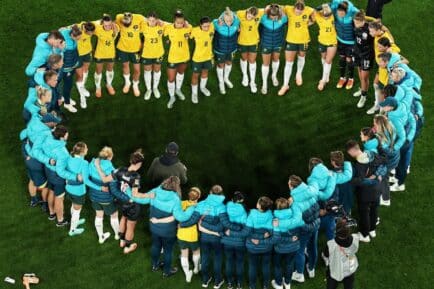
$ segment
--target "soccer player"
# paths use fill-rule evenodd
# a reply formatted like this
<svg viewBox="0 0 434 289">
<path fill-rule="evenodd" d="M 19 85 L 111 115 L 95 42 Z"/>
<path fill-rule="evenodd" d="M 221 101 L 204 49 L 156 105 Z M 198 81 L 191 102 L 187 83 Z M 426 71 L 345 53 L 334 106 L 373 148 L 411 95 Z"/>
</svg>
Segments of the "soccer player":
<svg viewBox="0 0 434 289">
<path fill-rule="evenodd" d="M 355 40 L 353 24 L 353 16 L 359 11 L 349 0 L 333 0 L 330 6 L 334 14 L 336 31 L 337 31 L 339 60 L 340 78 L 336 87 L 340 88 L 344 87 L 348 90 L 352 89 L 354 82 L 354 66 L 353 57 Z"/>
<path fill-rule="evenodd" d="M 229 78 L 232 68 L 233 55 L 237 48 L 237 43 L 238 33 L 240 26 L 240 21 L 236 15 L 231 11 L 229 7 L 226 7 L 226 10 L 222 13 L 218 19 L 214 19 L 213 22 L 216 32 L 213 41 L 213 49 L 215 57 L 215 61 L 217 62 L 217 74 L 219 85 L 220 94 L 226 94 L 226 86 L 231 89 L 233 85 Z"/>
<path fill-rule="evenodd" d="M 136 97 L 140 96 L 139 84 L 140 72 L 140 51 L 142 44 L 140 36 L 142 26 L 145 20 L 144 16 L 139 14 L 133 14 L 129 12 L 124 12 L 126 13 L 116 15 L 116 24 L 120 27 L 119 37 L 116 48 L 117 48 L 117 58 L 122 64 L 124 81 L 123 93 L 126 94 L 129 92 L 131 84 L 130 77 L 130 62 L 133 63 L 134 72 L 132 78 L 133 88 L 133 92 Z"/>
<path fill-rule="evenodd" d="M 318 90 L 321 91 L 323 90 L 325 86 L 329 81 L 332 63 L 337 51 L 337 36 L 335 27 L 334 22 L 335 22 L 333 12 L 328 4 L 324 4 L 321 6 L 321 10 L 317 11 L 315 15 L 315 20 L 319 28 L 318 43 L 319 41 L 319 51 L 321 55 L 321 60 L 323 68 L 323 74 L 321 79 L 318 85 Z"/>
<path fill-rule="evenodd" d="M 261 39 L 260 42 L 262 58 L 262 65 L 261 69 L 262 79 L 262 84 L 261 93 L 266 95 L 268 90 L 268 77 L 270 69 L 270 63 L 272 67 L 271 77 L 273 86 L 278 87 L 279 83 L 277 76 L 280 64 L 280 53 L 284 40 L 284 32 L 287 21 L 288 23 L 288 18 L 284 13 L 282 7 L 277 4 L 271 4 L 265 8 L 265 15 L 262 16 L 260 20 L 260 35 Z"/>
<path fill-rule="evenodd" d="M 144 100 L 149 100 L 153 92 L 155 98 L 159 99 L 161 95 L 158 87 L 161 76 L 161 64 L 163 60 L 164 51 L 163 40 L 164 29 L 171 24 L 169 24 L 161 21 L 155 12 L 150 12 L 142 26 L 141 31 L 144 37 L 143 48 L 141 57 L 141 61 L 144 67 L 144 78 L 146 89 L 144 96 Z"/>
<path fill-rule="evenodd" d="M 258 44 L 260 39 L 258 26 L 259 27 L 261 17 L 264 15 L 264 10 L 253 6 L 245 10 L 241 10 L 236 13 L 240 21 L 240 28 L 238 40 L 239 51 L 241 52 L 240 64 L 243 77 L 242 80 L 242 85 L 246 87 L 250 85 L 251 92 L 256 94 L 257 90 L 256 79 L 256 61 Z M 249 65 L 250 83 L 247 71 Z"/>
<path fill-rule="evenodd" d="M 176 100 L 175 95 L 179 97 L 180 100 L 185 100 L 185 97 L 181 89 L 183 83 L 188 61 L 190 60 L 190 53 L 188 40 L 192 29 L 190 25 L 186 24 L 185 16 L 181 10 L 177 10 L 174 15 L 174 24 L 166 27 L 163 34 L 168 38 L 170 45 L 168 57 L 168 69 L 167 67 L 168 80 L 167 84 L 170 98 L 167 104 L 168 109 L 172 108 Z"/>
<path fill-rule="evenodd" d="M 115 40 L 118 34 L 119 30 L 119 26 L 113 22 L 111 16 L 107 14 L 104 14 L 103 17 L 96 25 L 94 34 L 97 38 L 97 43 L 94 55 L 96 66 L 94 77 L 95 84 L 96 88 L 96 92 L 95 94 L 97 98 L 102 97 L 101 84 L 103 67 L 105 62 L 106 66 L 106 86 L 107 90 L 110 95 L 115 95 L 115 91 L 112 85 L 112 83 L 114 76 L 114 69 L 113 71 L 115 56 Z"/>
<path fill-rule="evenodd" d="M 192 102 L 197 105 L 198 101 L 198 93 L 199 75 L 200 77 L 200 91 L 206 96 L 210 96 L 211 93 L 206 87 L 208 79 L 208 75 L 209 71 L 212 67 L 212 59 L 213 55 L 212 48 L 212 43 L 215 31 L 214 26 L 211 22 L 211 19 L 208 17 L 204 17 L 200 19 L 200 26 L 193 28 L 190 37 L 195 43 L 195 47 L 192 60 L 192 69 L 193 69 L 191 85 L 192 87 Z"/>
<path fill-rule="evenodd" d="M 308 26 L 312 24 L 315 18 L 314 9 L 308 6 L 305 6 L 304 1 L 297 0 L 294 6 L 286 5 L 284 10 L 288 18 L 288 29 L 286 39 L 285 58 L 286 62 L 284 72 L 284 79 L 283 84 L 278 93 L 279 97 L 285 95 L 289 89 L 289 83 L 295 58 L 298 54 L 297 62 L 296 83 L 300 87 L 303 83 L 302 74 L 305 63 L 305 58 L 310 40 Z"/>
<path fill-rule="evenodd" d="M 46 63 L 49 56 L 54 53 L 59 54 L 62 52 L 65 47 L 65 43 L 63 35 L 57 30 L 54 30 L 48 33 L 41 33 L 37 36 L 36 41 L 36 46 L 33 52 L 32 59 L 30 63 L 26 66 L 25 72 L 28 77 L 32 77 L 36 73 L 37 69 L 44 65 Z"/>
</svg>

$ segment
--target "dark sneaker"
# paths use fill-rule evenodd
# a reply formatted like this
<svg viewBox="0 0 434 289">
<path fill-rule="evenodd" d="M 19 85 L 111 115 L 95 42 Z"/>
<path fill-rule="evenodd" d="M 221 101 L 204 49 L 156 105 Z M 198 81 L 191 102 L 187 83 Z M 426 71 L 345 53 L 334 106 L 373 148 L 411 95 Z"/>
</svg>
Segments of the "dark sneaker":
<svg viewBox="0 0 434 289">
<path fill-rule="evenodd" d="M 212 278 L 211 276 L 208 280 L 208 281 L 202 283 L 202 287 L 204 288 L 208 288 L 209 285 L 212 280 Z"/>
<path fill-rule="evenodd" d="M 30 206 L 33 207 L 34 207 L 38 206 L 41 202 L 42 201 L 38 198 L 32 198 L 30 202 Z"/>
<path fill-rule="evenodd" d="M 56 219 L 56 214 L 49 214 L 48 219 L 48 220 L 53 221 Z"/>
<path fill-rule="evenodd" d="M 61 222 L 57 221 L 56 224 L 56 226 L 59 227 L 63 227 L 68 225 L 69 223 L 68 221 L 64 219 L 65 220 L 59 221 Z"/>
<path fill-rule="evenodd" d="M 162 261 L 160 261 L 157 266 L 152 266 L 152 271 L 154 272 L 158 271 L 164 267 L 164 262 Z"/>
<path fill-rule="evenodd" d="M 167 278 L 172 276 L 173 275 L 177 273 L 178 269 L 176 267 L 172 267 L 174 268 L 171 268 L 169 273 L 163 273 L 163 277 Z"/>
</svg>

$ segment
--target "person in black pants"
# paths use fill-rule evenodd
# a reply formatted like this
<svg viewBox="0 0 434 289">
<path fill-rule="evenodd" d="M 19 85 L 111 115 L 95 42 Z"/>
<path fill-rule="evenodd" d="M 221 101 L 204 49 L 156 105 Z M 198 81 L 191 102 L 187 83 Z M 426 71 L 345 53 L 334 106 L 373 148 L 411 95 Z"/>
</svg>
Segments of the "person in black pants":
<svg viewBox="0 0 434 289">
<path fill-rule="evenodd" d="M 366 11 L 366 15 L 372 17 L 379 19 L 383 18 L 382 17 L 382 14 L 383 6 L 386 4 L 391 2 L 393 0 L 368 0 Z"/>
</svg>

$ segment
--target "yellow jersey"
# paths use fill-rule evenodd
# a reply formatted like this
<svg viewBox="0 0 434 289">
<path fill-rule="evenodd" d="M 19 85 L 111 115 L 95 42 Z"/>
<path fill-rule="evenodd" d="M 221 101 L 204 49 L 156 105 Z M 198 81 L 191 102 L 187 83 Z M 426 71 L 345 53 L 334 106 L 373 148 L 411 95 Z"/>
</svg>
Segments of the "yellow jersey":
<svg viewBox="0 0 434 289">
<path fill-rule="evenodd" d="M 168 57 L 168 63 L 180 63 L 189 61 L 190 59 L 189 41 L 188 41 L 190 34 L 192 30 L 191 26 L 184 28 L 175 28 L 173 24 L 168 26 L 167 26 L 163 35 L 167 36 L 170 42 L 170 45 Z"/>
<path fill-rule="evenodd" d="M 141 57 L 147 59 L 152 59 L 159 58 L 163 57 L 164 53 L 163 38 L 165 28 L 171 24 L 165 24 L 162 26 L 157 25 L 150 27 L 147 22 L 144 22 L 142 26 L 141 31 L 144 37 L 143 49 Z"/>
<path fill-rule="evenodd" d="M 92 35 L 88 35 L 83 27 L 83 26 L 86 22 L 83 21 L 78 24 L 77 24 L 81 30 L 82 32 L 80 39 L 77 42 L 77 48 L 79 56 L 82 56 L 88 54 L 92 52 L 92 46 L 91 39 Z"/>
<path fill-rule="evenodd" d="M 308 27 L 310 15 L 314 12 L 313 8 L 307 6 L 306 5 L 301 15 L 296 15 L 294 10 L 294 6 L 290 6 L 286 5 L 284 10 L 288 18 L 288 28 L 286 40 L 288 43 L 301 44 L 305 44 L 310 42 L 310 37 Z"/>
<path fill-rule="evenodd" d="M 259 30 L 260 19 L 264 14 L 264 9 L 259 9 L 256 17 L 251 20 L 247 20 L 246 10 L 241 10 L 237 12 L 237 16 L 240 21 L 240 30 L 238 40 L 238 44 L 246 46 L 254 45 L 258 44 L 260 39 Z"/>
<path fill-rule="evenodd" d="M 122 20 L 124 16 L 123 14 L 118 14 L 116 17 L 116 23 L 120 28 L 120 34 L 119 39 L 117 44 L 117 48 L 123 52 L 136 53 L 140 51 L 142 45 L 140 35 L 141 31 L 141 27 L 145 20 L 144 16 L 137 14 L 132 14 L 132 20 L 131 24 L 127 27 L 123 24 L 122 25 Z"/>
<path fill-rule="evenodd" d="M 323 45 L 328 46 L 333 45 L 337 45 L 337 35 L 334 23 L 334 16 L 332 15 L 330 16 L 326 19 L 322 14 L 318 13 L 317 13 L 315 17 L 316 22 L 319 28 L 318 42 Z"/>
<path fill-rule="evenodd" d="M 100 22 L 95 23 L 95 33 L 94 34 L 97 38 L 97 43 L 95 51 L 94 57 L 98 59 L 111 59 L 116 57 L 115 49 L 115 40 L 118 33 L 113 30 L 105 30 L 103 26 Z M 118 30 L 119 32 L 119 28 L 117 24 L 115 24 Z"/>
<path fill-rule="evenodd" d="M 192 60 L 195 62 L 202 62 L 210 60 L 213 58 L 212 45 L 213 38 L 215 31 L 214 26 L 212 22 L 208 31 L 204 31 L 199 27 L 194 27 L 190 35 L 190 39 L 194 39 L 195 43 L 195 47 Z"/>
<path fill-rule="evenodd" d="M 183 228 L 178 228 L 177 233 L 177 238 L 180 240 L 187 242 L 197 242 L 198 240 L 198 236 L 197 225 L 194 225 L 189 227 Z M 193 205 L 196 205 L 196 202 L 192 202 L 188 200 L 186 200 L 181 202 L 182 209 L 185 211 L 187 208 Z"/>
<path fill-rule="evenodd" d="M 390 33 L 386 32 L 385 32 L 380 36 L 376 36 L 374 39 L 374 43 L 375 59 L 378 65 L 379 63 L 378 55 L 381 54 L 377 47 L 378 41 L 381 38 L 385 37 L 389 39 L 391 43 L 391 51 L 394 53 L 398 53 L 400 52 L 400 48 L 390 39 L 392 39 Z M 388 85 L 388 72 L 386 68 L 382 68 L 380 66 L 378 70 L 379 78 L 379 82 L 384 85 Z"/>
</svg>

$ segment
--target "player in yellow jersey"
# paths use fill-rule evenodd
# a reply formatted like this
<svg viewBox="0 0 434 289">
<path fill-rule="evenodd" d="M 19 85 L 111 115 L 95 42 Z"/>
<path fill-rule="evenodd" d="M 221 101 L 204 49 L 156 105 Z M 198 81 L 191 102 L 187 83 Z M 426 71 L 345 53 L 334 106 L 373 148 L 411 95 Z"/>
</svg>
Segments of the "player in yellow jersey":
<svg viewBox="0 0 434 289">
<path fill-rule="evenodd" d="M 144 40 L 141 58 L 141 62 L 144 66 L 144 77 L 146 89 L 144 96 L 144 100 L 149 100 L 152 94 L 152 92 L 157 100 L 161 95 L 158 88 L 161 76 L 161 64 L 163 60 L 164 51 L 163 40 L 164 31 L 165 27 L 169 26 L 170 24 L 160 20 L 155 12 L 150 12 L 147 16 L 147 18 L 143 24 L 141 30 Z"/>
<path fill-rule="evenodd" d="M 139 84 L 140 72 L 140 50 L 142 47 L 142 42 L 140 36 L 142 26 L 145 20 L 144 16 L 137 14 L 133 14 L 129 12 L 124 12 L 126 13 L 116 15 L 116 24 L 120 27 L 119 37 L 116 48 L 117 48 L 117 58 L 122 63 L 122 67 L 124 80 L 123 94 L 127 94 L 129 91 L 131 86 L 130 75 L 130 62 L 133 63 L 134 70 L 132 80 L 133 92 L 136 97 L 140 96 Z"/>
<path fill-rule="evenodd" d="M 319 82 L 318 86 L 318 90 L 322 91 L 326 85 L 329 81 L 331 70 L 333 60 L 337 52 L 337 35 L 336 30 L 334 24 L 334 16 L 332 10 L 328 4 L 324 4 L 321 6 L 321 10 L 316 13 L 315 20 L 319 28 L 318 43 L 319 41 L 319 51 L 321 55 L 321 59 L 323 70 L 322 78 Z"/>
<path fill-rule="evenodd" d="M 200 19 L 200 26 L 193 28 L 189 39 L 194 39 L 195 47 L 192 59 L 192 69 L 193 69 L 191 85 L 192 87 L 192 102 L 197 105 L 198 101 L 198 94 L 199 74 L 200 76 L 200 90 L 206 97 L 211 95 L 210 91 L 206 87 L 208 79 L 208 75 L 209 71 L 212 67 L 212 60 L 213 56 L 212 47 L 212 43 L 214 35 L 215 30 L 210 18 L 208 17 L 204 17 Z"/>
<path fill-rule="evenodd" d="M 95 29 L 95 24 L 91 22 L 82 22 L 78 25 L 82 32 L 81 38 L 77 42 L 77 48 L 79 56 L 79 65 L 76 69 L 76 86 L 78 91 L 80 95 L 81 103 L 81 107 L 84 108 L 87 106 L 85 97 L 89 97 L 90 95 L 89 91 L 85 88 L 85 84 L 88 76 L 89 68 L 92 58 L 92 47 L 91 38 L 94 33 Z"/>
<path fill-rule="evenodd" d="M 94 35 L 97 37 L 97 43 L 94 55 L 96 66 L 94 77 L 96 89 L 96 97 L 100 98 L 102 96 L 101 87 L 102 73 L 105 62 L 106 66 L 106 87 L 110 95 L 115 95 L 115 91 L 112 85 L 112 83 L 114 76 L 114 69 L 113 71 L 115 56 L 115 40 L 118 34 L 119 30 L 118 25 L 113 22 L 111 16 L 107 14 L 104 14 L 103 18 L 97 23 Z"/>
<path fill-rule="evenodd" d="M 166 108 L 171 109 L 176 100 L 175 95 L 179 97 L 180 100 L 185 100 L 185 97 L 181 90 L 184 78 L 184 74 L 187 67 L 187 64 L 190 59 L 189 41 L 188 40 L 192 29 L 190 25 L 186 25 L 186 20 L 182 10 L 177 10 L 174 15 L 174 21 L 173 25 L 167 26 L 164 31 L 164 36 L 166 36 L 170 45 L 168 57 L 168 69 L 167 67 L 168 80 L 167 84 L 170 98 Z"/>
<path fill-rule="evenodd" d="M 282 88 L 279 90 L 278 95 L 285 95 L 289 89 L 289 82 L 291 77 L 293 64 L 294 64 L 295 57 L 298 53 L 297 65 L 296 82 L 297 86 L 301 86 L 303 82 L 302 77 L 302 73 L 305 63 L 305 57 L 309 42 L 310 42 L 310 37 L 308 27 L 310 25 L 314 22 L 314 9 L 305 5 L 303 0 L 298 0 L 293 6 L 285 6 L 285 12 L 288 18 L 288 28 L 286 40 L 287 44 L 286 45 L 285 57 L 286 61 L 284 72 L 284 79 Z"/>
<path fill-rule="evenodd" d="M 241 54 L 240 63 L 242 74 L 242 84 L 245 88 L 250 85 L 251 93 L 257 93 L 257 87 L 255 79 L 256 77 L 256 63 L 258 43 L 260 39 L 259 30 L 259 26 L 261 18 L 264 14 L 264 10 L 253 6 L 245 10 L 241 10 L 237 12 L 237 16 L 240 20 L 240 30 L 238 38 L 238 48 Z M 247 71 L 249 65 L 250 83 Z"/>
</svg>

